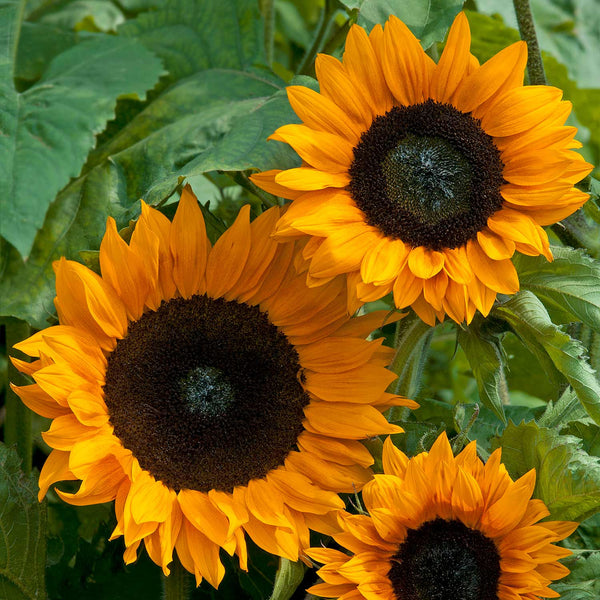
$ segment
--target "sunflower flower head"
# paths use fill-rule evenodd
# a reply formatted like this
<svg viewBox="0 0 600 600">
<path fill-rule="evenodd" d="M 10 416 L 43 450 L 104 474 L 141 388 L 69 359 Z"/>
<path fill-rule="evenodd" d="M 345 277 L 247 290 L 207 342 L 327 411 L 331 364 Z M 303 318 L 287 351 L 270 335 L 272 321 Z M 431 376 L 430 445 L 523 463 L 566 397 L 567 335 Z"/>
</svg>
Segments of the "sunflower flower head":
<svg viewBox="0 0 600 600">
<path fill-rule="evenodd" d="M 122 240 L 111 217 L 100 250 L 101 277 L 79 263 L 62 259 L 55 264 L 59 325 L 43 330 L 15 346 L 36 360 L 30 363 L 14 360 L 17 367 L 31 376 L 35 383 L 14 389 L 28 407 L 53 421 L 43 438 L 53 449 L 40 474 L 40 500 L 54 482 L 80 480 L 77 492 L 56 491 L 61 498 L 75 506 L 115 501 L 117 524 L 112 537 L 124 536 L 126 563 L 134 561 L 141 542 L 166 575 L 175 551 L 184 567 L 217 588 L 224 574 L 219 549 L 238 555 L 241 567 L 247 569 L 246 533 L 264 550 L 294 561 L 309 542 L 309 528 L 331 533 L 337 529 L 336 512 L 344 507 L 337 493 L 358 490 L 371 478 L 372 457 L 359 439 L 402 430 L 386 421 L 381 412 L 393 405 L 415 406 L 412 402 L 384 392 L 394 375 L 386 369 L 392 351 L 364 338 L 383 321 L 383 313 L 349 321 L 344 281 L 338 279 L 318 288 L 306 288 L 305 275 L 295 271 L 301 259 L 296 242 L 281 245 L 270 237 L 281 211 L 274 207 L 250 222 L 248 205 L 242 208 L 236 221 L 211 248 L 198 202 L 186 187 L 172 222 L 145 203 L 129 244 Z"/>
<path fill-rule="evenodd" d="M 304 161 L 300 168 L 254 174 L 253 182 L 272 193 L 295 201 L 276 226 L 279 239 L 312 235 L 303 252 L 310 261 L 308 285 L 318 285 L 341 273 L 348 273 L 349 309 L 392 292 L 397 308 L 410 306 L 431 325 L 447 316 L 458 322 L 470 322 L 477 310 L 487 316 L 498 293 L 512 294 L 519 290 L 518 276 L 511 260 L 514 251 L 553 259 L 543 227 L 568 216 L 586 202 L 588 195 L 573 187 L 593 168 L 574 150 L 582 145 L 574 139 L 576 128 L 564 126 L 571 109 L 559 89 L 548 86 L 522 86 L 528 51 L 524 41 L 507 47 L 482 65 L 470 52 L 470 29 L 464 13 L 459 14 L 451 27 L 445 48 L 437 65 L 423 50 L 415 37 L 400 20 L 392 16 L 383 28 L 377 24 L 369 34 L 355 24 L 349 32 L 342 61 L 320 54 L 315 65 L 321 93 L 299 86 L 287 87 L 290 104 L 304 123 L 281 126 L 270 138 L 291 145 Z"/>
<path fill-rule="evenodd" d="M 334 535 L 335 542 L 351 553 L 325 548 L 311 548 L 306 552 L 312 559 L 325 564 L 318 572 L 324 582 L 310 588 L 310 593 L 320 596 L 350 600 L 532 600 L 560 597 L 547 585 L 570 572 L 558 560 L 571 554 L 569 550 L 552 544 L 571 534 L 577 526 L 575 522 L 540 521 L 550 514 L 542 500 L 531 499 L 535 483 L 535 470 L 529 472 L 516 481 L 512 480 L 501 461 L 501 449 L 495 450 L 485 464 L 477 457 L 475 441 L 454 457 L 445 433 L 438 437 L 431 450 L 409 459 L 387 439 L 383 451 L 384 474 L 378 475 L 362 489 L 363 501 L 368 514 L 353 515 L 339 512 L 339 520 L 344 532 Z"/>
</svg>

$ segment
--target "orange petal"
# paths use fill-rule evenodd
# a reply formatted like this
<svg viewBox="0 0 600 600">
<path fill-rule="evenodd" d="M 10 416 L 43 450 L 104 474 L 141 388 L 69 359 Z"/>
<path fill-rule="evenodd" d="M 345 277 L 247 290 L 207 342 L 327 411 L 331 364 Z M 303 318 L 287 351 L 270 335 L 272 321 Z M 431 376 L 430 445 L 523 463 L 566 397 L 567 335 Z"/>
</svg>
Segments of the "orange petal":
<svg viewBox="0 0 600 600">
<path fill-rule="evenodd" d="M 170 247 L 173 260 L 173 279 L 182 297 L 189 298 L 193 295 L 204 291 L 204 279 L 208 251 L 205 225 L 201 210 L 190 186 L 186 185 L 182 192 L 178 208 L 172 223 L 170 235 Z"/>
<path fill-rule="evenodd" d="M 408 265 L 412 273 L 416 276 L 422 279 L 428 279 L 440 272 L 443 267 L 445 256 L 443 252 L 439 252 L 427 249 L 421 245 L 412 249 L 408 257 Z"/>
<path fill-rule="evenodd" d="M 358 141 L 362 132 L 358 124 L 330 98 L 307 87 L 301 86 L 290 86 L 286 88 L 289 101 L 293 109 L 296 113 L 307 126 L 313 129 L 336 134 L 345 138 L 355 146 Z"/>
<path fill-rule="evenodd" d="M 472 72 L 461 84 L 456 99 L 456 105 L 462 112 L 471 112 L 490 98 L 494 97 L 502 87 L 507 87 L 505 83 L 510 82 L 513 86 L 522 84 L 524 72 L 527 60 L 527 46 L 525 42 L 519 41 L 500 51 L 480 67 Z M 482 118 L 477 113 L 476 118 Z"/>
<path fill-rule="evenodd" d="M 127 330 L 127 317 L 125 307 L 113 288 L 88 268 L 78 263 L 61 258 L 53 263 L 56 275 L 56 288 L 57 294 L 56 303 L 61 323 L 74 326 L 84 330 L 95 337 L 103 348 L 108 350 L 113 349 L 115 338 L 122 338 Z"/>
<path fill-rule="evenodd" d="M 255 185 L 273 195 L 288 199 L 293 199 L 299 196 L 302 192 L 286 188 L 286 187 L 275 182 L 275 177 L 283 170 L 269 170 L 259 173 L 255 173 L 250 176 L 250 179 Z"/>
<path fill-rule="evenodd" d="M 562 96 L 562 91 L 557 88 L 546 86 L 527 86 L 512 89 L 495 102 L 493 109 L 487 112 L 481 116 L 481 126 L 488 135 L 501 137 L 518 133 L 528 130 L 539 124 L 555 110 L 556 104 Z"/>
<path fill-rule="evenodd" d="M 469 24 L 464 12 L 460 12 L 455 19 L 450 29 L 445 47 L 432 77 L 430 92 L 431 97 L 442 103 L 449 103 L 455 91 L 463 80 L 470 65 L 470 48 L 471 38 Z"/>
<path fill-rule="evenodd" d="M 135 320 L 141 316 L 145 302 L 151 288 L 142 260 L 136 253 L 132 251 L 118 233 L 115 220 L 108 216 L 106 231 L 100 246 L 99 260 L 103 278 L 116 290 L 126 307 L 130 319 Z"/>
<path fill-rule="evenodd" d="M 314 168 L 333 173 L 345 173 L 353 161 L 353 145 L 344 138 L 330 133 L 313 130 L 304 125 L 291 124 L 280 127 L 268 139 L 287 143 L 299 154 L 301 158 Z"/>
<path fill-rule="evenodd" d="M 246 264 L 250 252 L 252 237 L 249 219 L 250 205 L 243 205 L 233 225 L 226 230 L 217 241 L 208 258 L 206 269 L 206 286 L 207 294 L 213 298 L 221 297 L 233 288 L 238 281 Z"/>
<path fill-rule="evenodd" d="M 472 268 L 478 279 L 495 292 L 507 294 L 515 294 L 519 289 L 519 284 L 517 272 L 510 260 L 494 260 L 488 257 L 483 251 L 477 242 L 469 241 L 467 245 L 467 254 Z"/>
</svg>

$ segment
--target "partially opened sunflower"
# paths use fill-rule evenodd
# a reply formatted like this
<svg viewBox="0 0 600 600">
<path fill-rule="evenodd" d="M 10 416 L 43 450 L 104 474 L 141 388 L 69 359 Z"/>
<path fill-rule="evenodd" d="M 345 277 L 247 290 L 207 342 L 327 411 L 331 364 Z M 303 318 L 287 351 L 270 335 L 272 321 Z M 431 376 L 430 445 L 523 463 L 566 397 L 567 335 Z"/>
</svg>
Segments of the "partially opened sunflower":
<svg viewBox="0 0 600 600">
<path fill-rule="evenodd" d="M 236 221 L 211 248 L 199 205 L 190 190 L 185 188 L 172 224 L 163 214 L 145 205 L 129 244 L 122 240 L 111 217 L 100 250 L 101 277 L 77 262 L 62 259 L 56 263 L 56 306 L 61 324 L 42 331 L 14 346 L 36 359 L 31 363 L 15 360 L 16 365 L 36 382 L 14 390 L 31 409 L 54 420 L 43 438 L 53 449 L 40 474 L 40 500 L 55 481 L 82 480 L 77 492 L 55 491 L 70 504 L 83 505 L 114 501 L 118 523 L 112 537 L 124 536 L 126 563 L 135 560 L 140 542 L 167 575 L 174 549 L 186 569 L 217 587 L 225 572 L 218 551 L 236 553 L 244 570 L 247 562 L 246 533 L 266 551 L 297 561 L 300 549 L 308 545 L 308 527 L 333 532 L 336 512 L 344 506 L 336 492 L 354 492 L 371 478 L 372 457 L 358 439 L 402 429 L 386 422 L 381 412 L 391 405 L 415 405 L 384 391 L 395 376 L 385 368 L 392 351 L 364 337 L 384 320 L 382 313 L 348 321 L 344 282 L 336 280 L 320 288 L 306 289 L 304 275 L 296 274 L 297 244 L 279 244 L 270 238 L 281 209 L 269 209 L 250 224 L 248 205 L 242 208 Z"/>
<path fill-rule="evenodd" d="M 308 276 L 309 285 L 318 285 L 341 273 L 347 273 L 351 310 L 359 303 L 374 300 L 392 292 L 397 308 L 410 306 L 430 325 L 447 314 L 457 322 L 470 321 L 477 310 L 487 316 L 498 293 L 513 294 L 520 288 L 517 273 L 510 259 L 515 251 L 552 258 L 547 235 L 542 227 L 567 217 L 584 203 L 589 196 L 573 187 L 593 168 L 572 150 L 582 145 L 574 139 L 576 128 L 564 126 L 571 109 L 559 89 L 548 86 L 522 86 L 528 51 L 525 42 L 514 43 L 481 65 L 470 52 L 470 32 L 466 16 L 460 12 L 453 24 L 438 64 L 425 53 L 416 38 L 400 20 L 392 16 L 383 28 L 377 24 L 369 35 L 356 24 L 349 31 L 342 62 L 328 55 L 319 55 L 315 65 L 321 93 L 302 86 L 287 87 L 291 105 L 304 124 L 283 125 L 269 138 L 290 144 L 304 161 L 302 167 L 256 174 L 252 180 L 267 191 L 294 201 L 276 227 L 279 240 L 305 235 L 312 236 L 303 253 L 311 260 Z"/>
<path fill-rule="evenodd" d="M 535 470 L 529 472 L 516 481 L 512 480 L 501 461 L 501 449 L 495 450 L 485 464 L 477 457 L 475 441 L 454 457 L 445 432 L 435 442 L 429 453 L 422 453 L 410 459 L 388 440 L 384 443 L 383 460 L 384 474 L 375 476 L 362 490 L 364 504 L 369 514 L 354 515 L 339 513 L 343 532 L 333 536 L 337 543 L 349 552 L 325 548 L 312 548 L 306 552 L 312 559 L 325 564 L 318 572 L 324 582 L 311 587 L 309 592 L 318 596 L 343 600 L 534 600 L 560 597 L 547 585 L 570 572 L 557 561 L 571 554 L 570 550 L 553 545 L 574 531 L 578 523 L 558 521 L 541 521 L 550 514 L 542 500 L 531 499 L 535 484 Z"/>
</svg>

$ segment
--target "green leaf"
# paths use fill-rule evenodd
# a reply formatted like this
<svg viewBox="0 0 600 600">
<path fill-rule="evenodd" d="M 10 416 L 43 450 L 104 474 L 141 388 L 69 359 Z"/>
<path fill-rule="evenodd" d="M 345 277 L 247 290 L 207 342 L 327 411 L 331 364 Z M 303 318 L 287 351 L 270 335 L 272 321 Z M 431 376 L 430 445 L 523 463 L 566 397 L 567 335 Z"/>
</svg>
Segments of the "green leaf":
<svg viewBox="0 0 600 600">
<path fill-rule="evenodd" d="M 580 250 L 564 247 L 552 247 L 555 261 L 550 263 L 543 257 L 533 257 L 517 254 L 514 261 L 518 272 L 521 288 L 529 290 L 541 299 L 554 322 L 566 323 L 579 319 L 594 330 L 600 330 L 600 262 L 589 257 Z"/>
<path fill-rule="evenodd" d="M 0 142 L 0 208 L 3 217 L 0 223 L 0 232 L 24 257 L 29 254 L 37 231 L 42 226 L 47 208 L 59 190 L 73 177 L 77 175 L 95 141 L 94 137 L 114 114 L 116 98 L 123 94 L 136 94 L 141 97 L 154 85 L 161 71 L 160 61 L 137 41 L 109 36 L 79 44 L 56 57 L 38 83 L 21 94 L 17 93 L 10 82 L 13 64 L 6 63 L 4 73 L 0 83 L 0 94 L 5 99 L 1 106 L 0 119 L 5 123 Z M 17 35 L 14 29 L 4 35 Z M 11 58 L 0 56 L 0 63 Z"/>
<path fill-rule="evenodd" d="M 502 446 L 502 460 L 513 477 L 520 477 L 532 468 L 536 468 L 536 486 L 534 495 L 544 501 L 550 510 L 552 519 L 563 520 L 581 521 L 600 511 L 600 459 L 588 455 L 581 447 L 581 440 L 573 436 L 561 435 L 554 429 L 539 427 L 535 422 L 516 424 L 511 422 L 497 441 L 496 447 Z"/>
<path fill-rule="evenodd" d="M 567 388 L 556 402 L 549 401 L 544 412 L 537 421 L 540 426 L 552 428 L 555 427 L 560 429 L 564 425 L 574 421 L 581 420 L 586 418 L 586 413 L 573 389 Z"/>
<path fill-rule="evenodd" d="M 167 90 L 138 115 L 108 143 L 91 156 L 89 164 L 96 164 L 109 157 L 127 173 L 127 194 L 132 200 L 141 197 L 151 204 L 168 195 L 177 184 L 179 178 L 192 176 L 215 170 L 234 171 L 256 167 L 262 169 L 277 165 L 295 166 L 298 158 L 288 145 L 277 142 L 267 142 L 266 138 L 280 123 L 297 121 L 285 95 L 279 93 L 283 82 L 263 77 L 253 72 L 222 69 L 208 69 L 180 81 Z"/>
<path fill-rule="evenodd" d="M 38 502 L 37 495 L 38 488 L 36 475 L 27 476 L 20 470 L 20 460 L 14 450 L 0 443 L 0 529 L 2 533 L 0 537 L 0 597 L 12 600 L 43 600 L 46 596 L 44 580 L 46 553 L 46 505 Z"/>
<path fill-rule="evenodd" d="M 539 299 L 531 291 L 523 290 L 506 302 L 493 310 L 494 314 L 506 320 L 525 344 L 541 358 L 545 353 L 554 365 L 572 386 L 588 414 L 596 423 L 600 424 L 600 385 L 585 356 L 586 350 L 580 342 L 572 338 L 551 321 L 547 311 Z"/>
<path fill-rule="evenodd" d="M 254 99 L 253 104 L 245 100 L 237 113 L 235 103 L 221 113 L 222 119 L 216 123 L 222 126 L 221 130 L 214 131 L 214 119 L 209 123 L 205 122 L 203 115 L 197 115 L 204 137 L 200 136 L 200 144 L 204 143 L 204 148 L 198 147 L 188 154 L 190 160 L 186 161 L 182 151 L 185 147 L 175 149 L 184 163 L 182 167 L 147 188 L 144 195 L 148 202 L 154 203 L 171 189 L 178 178 L 195 176 L 211 171 L 238 171 L 254 169 L 263 170 L 274 168 L 291 168 L 300 165 L 300 160 L 294 151 L 286 144 L 275 141 L 267 141 L 267 137 L 282 124 L 299 122 L 290 106 L 284 91 L 280 91 L 271 96 Z M 252 82 L 249 75 L 245 92 L 262 87 L 265 83 Z M 121 155 L 114 158 L 123 164 Z"/>
<path fill-rule="evenodd" d="M 597 600 L 600 596 L 600 578 L 598 574 L 600 573 L 600 550 L 586 556 L 581 554 L 569 560 L 564 561 L 571 572 L 566 578 L 556 583 L 552 586 L 560 595 L 561 600 Z"/>
<path fill-rule="evenodd" d="M 412 310 L 410 313 L 396 324 L 396 332 L 394 342 L 396 353 L 392 362 L 388 368 L 398 375 L 397 379 L 390 384 L 390 391 L 395 394 L 399 394 L 412 399 L 416 397 L 422 384 L 422 373 L 429 352 L 429 348 L 434 329 L 422 321 Z M 394 414 L 397 410 L 393 409 L 390 413 Z"/>
<path fill-rule="evenodd" d="M 263 43 L 263 27 L 257 2 L 250 0 L 169 0 L 160 5 L 158 10 L 144 13 L 134 20 L 128 21 L 119 28 L 119 35 L 136 38 L 161 58 L 169 73 L 168 81 L 176 81 L 201 70 L 219 68 L 246 70 L 256 62 L 264 62 Z"/>
<path fill-rule="evenodd" d="M 66 31 L 57 27 L 40 23 L 33 23 L 25 22 L 21 28 L 19 44 L 15 69 L 15 78 L 30 81 L 39 79 L 51 60 L 56 56 L 75 45 L 78 35 L 71 31 Z"/>
<path fill-rule="evenodd" d="M 47 326 L 46 319 L 53 314 L 54 279 L 51 263 L 62 255 L 81 261 L 81 251 L 97 250 L 104 230 L 107 215 L 113 215 L 121 227 L 139 212 L 139 197 L 156 204 L 172 195 L 183 176 L 200 174 L 206 170 L 234 170 L 253 167 L 265 169 L 270 165 L 296 165 L 300 159 L 286 144 L 266 141 L 267 136 L 282 123 L 298 121 L 287 101 L 281 80 L 268 73 L 220 67 L 194 73 L 168 88 L 122 127 L 89 157 L 83 176 L 66 187 L 52 206 L 26 263 L 22 261 L 14 248 L 7 244 L 0 247 L 0 314 L 15 315 L 39 327 Z M 213 40 L 221 39 L 218 22 L 210 21 Z M 251 36 L 256 26 L 242 23 L 237 28 Z M 186 167 L 196 159 L 206 163 L 196 171 Z M 178 17 L 184 23 L 189 22 L 189 12 L 182 9 Z M 205 18 L 220 14 L 219 10 L 207 9 Z M 239 15 L 255 14 L 242 10 L 247 3 L 240 3 Z M 229 16 L 224 22 L 225 32 L 230 25 Z M 242 47 L 250 46 L 249 42 L 239 42 Z M 252 61 L 247 56 L 242 63 L 247 64 Z M 165 44 L 170 39 L 165 31 Z M 175 2 L 174 7 L 185 5 Z"/>
<path fill-rule="evenodd" d="M 341 2 L 350 9 L 359 8 L 358 24 L 370 31 L 375 24 L 384 24 L 392 14 L 402 20 L 420 40 L 424 48 L 428 48 L 433 43 L 443 40 L 448 29 L 463 5 L 463 0 L 429 0 L 425 2 L 421 0 L 364 0 L 358 1 Z"/>
<path fill-rule="evenodd" d="M 24 263 L 16 250 L 0 239 L 0 314 L 16 316 L 26 320 L 38 329 L 48 326 L 47 319 L 53 314 L 54 276 L 51 262 L 63 255 L 74 259 L 79 258 L 79 252 L 83 249 L 98 249 L 105 228 L 107 215 L 113 215 L 121 225 L 139 213 L 139 204 L 130 205 L 127 199 L 125 175 L 114 163 L 108 161 L 90 172 L 85 178 L 78 179 L 62 191 L 47 213 L 45 225 L 36 237 L 29 259 Z"/>
<path fill-rule="evenodd" d="M 68 30 L 79 30 L 100 31 L 107 32 L 116 30 L 117 26 L 126 21 L 123 13 L 111 0 L 74 0 L 42 16 L 39 21 L 51 25 Z"/>
<path fill-rule="evenodd" d="M 269 600 L 290 600 L 296 590 L 303 580 L 305 571 L 305 567 L 302 562 L 293 562 L 284 558 L 279 558 L 279 568 L 276 575 L 272 594 Z"/>
<path fill-rule="evenodd" d="M 476 379 L 481 401 L 488 408 L 506 424 L 506 418 L 504 414 L 502 395 L 507 393 L 502 353 L 498 341 L 488 337 L 483 337 L 479 331 L 469 328 L 465 330 L 459 330 L 458 337 L 459 344 L 463 349 Z"/>
<path fill-rule="evenodd" d="M 586 423 L 575 421 L 573 421 L 561 432 L 575 436 L 582 440 L 584 450 L 589 454 L 593 456 L 600 457 L 600 427 L 592 423 Z"/>
</svg>

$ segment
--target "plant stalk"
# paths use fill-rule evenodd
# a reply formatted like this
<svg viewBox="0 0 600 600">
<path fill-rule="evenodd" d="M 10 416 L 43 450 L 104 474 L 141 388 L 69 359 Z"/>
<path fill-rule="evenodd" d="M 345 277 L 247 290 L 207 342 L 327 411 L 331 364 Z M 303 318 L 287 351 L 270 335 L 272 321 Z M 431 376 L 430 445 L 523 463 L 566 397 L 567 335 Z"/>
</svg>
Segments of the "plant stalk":
<svg viewBox="0 0 600 600">
<path fill-rule="evenodd" d="M 190 596 L 191 584 L 191 574 L 184 568 L 176 554 L 175 554 L 170 565 L 170 576 L 162 576 L 163 586 L 163 600 L 188 600 Z"/>
<path fill-rule="evenodd" d="M 528 49 L 528 57 L 527 68 L 531 85 L 546 85 L 547 83 L 541 53 L 538 42 L 533 16 L 530 5 L 529 0 L 513 0 L 514 7 L 516 14 L 521 38 L 527 43 Z"/>
<path fill-rule="evenodd" d="M 262 14 L 264 22 L 264 41 L 266 64 L 270 67 L 273 63 L 274 51 L 275 16 L 274 4 L 274 0 L 259 0 L 260 10 Z"/>
<path fill-rule="evenodd" d="M 421 388 L 423 370 L 426 362 L 434 329 L 422 321 L 415 313 L 412 312 L 397 323 L 394 344 L 396 352 L 391 364 L 388 368 L 398 375 L 398 379 L 391 383 L 388 391 L 414 400 Z M 403 421 L 409 411 L 401 407 L 394 407 L 389 410 L 388 421 Z"/>
<path fill-rule="evenodd" d="M 298 69 L 296 74 L 311 75 L 313 71 L 313 64 L 317 54 L 321 48 L 331 21 L 331 18 L 335 13 L 337 9 L 335 2 L 332 0 L 325 0 L 325 4 L 317 30 L 311 46 L 306 52 Z"/>
</svg>

